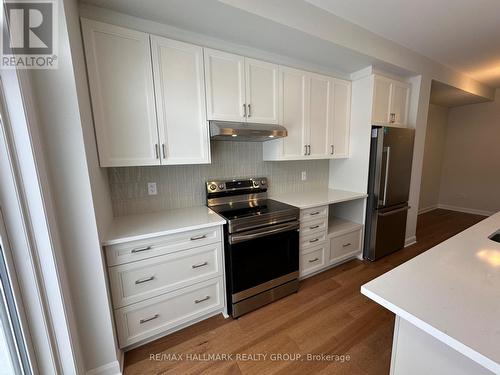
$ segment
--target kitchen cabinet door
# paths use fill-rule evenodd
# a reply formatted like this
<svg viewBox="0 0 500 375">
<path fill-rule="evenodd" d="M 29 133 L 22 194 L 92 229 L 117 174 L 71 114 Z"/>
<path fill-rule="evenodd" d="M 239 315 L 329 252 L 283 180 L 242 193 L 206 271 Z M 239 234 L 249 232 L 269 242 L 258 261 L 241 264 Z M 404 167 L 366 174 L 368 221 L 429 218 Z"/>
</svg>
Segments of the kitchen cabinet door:
<svg viewBox="0 0 500 375">
<path fill-rule="evenodd" d="M 329 134 L 329 128 L 333 125 L 332 102 L 333 79 L 329 77 L 311 73 L 309 75 L 309 110 L 308 116 L 309 120 L 308 133 L 309 157 L 329 157 L 330 153 Z"/>
<path fill-rule="evenodd" d="M 158 152 L 158 137 L 149 38 L 148 34 L 87 19 L 82 19 L 82 26 L 88 75 L 100 164 L 103 167 L 122 166 L 160 165 Z"/>
<path fill-rule="evenodd" d="M 270 124 L 278 124 L 278 103 L 279 99 L 278 90 L 278 65 L 248 58 L 245 58 L 246 98 L 247 122 Z"/>
<path fill-rule="evenodd" d="M 391 97 L 391 88 L 392 84 L 391 80 L 384 77 L 379 76 L 375 76 L 374 79 L 373 100 L 372 119 L 372 125 L 387 125 L 389 122 L 390 105 Z"/>
<path fill-rule="evenodd" d="M 208 125 L 206 117 L 205 95 L 203 63 L 203 51 L 202 47 L 151 35 L 151 42 L 156 102 L 158 117 L 158 129 L 161 146 L 161 160 L 163 165 L 178 164 L 198 164 L 210 162 L 210 146 Z"/>
<path fill-rule="evenodd" d="M 245 61 L 244 57 L 215 50 L 204 48 L 205 77 L 207 106 L 207 114 L 208 120 L 236 121 L 239 122 L 246 121 L 245 94 Z"/>
<path fill-rule="evenodd" d="M 335 79 L 333 80 L 333 124 L 330 128 L 330 140 L 329 142 L 331 155 L 335 158 L 345 158 L 349 157 L 350 125 L 351 90 L 351 82 Z"/>
<path fill-rule="evenodd" d="M 392 84 L 391 93 L 391 101 L 389 119 L 390 123 L 394 125 L 403 126 L 407 125 L 408 110 L 410 89 L 409 90 L 409 85 L 403 82 L 394 81 Z"/>
<path fill-rule="evenodd" d="M 280 141 L 283 145 L 282 158 L 291 158 L 298 159 L 305 158 L 307 141 L 306 136 L 308 118 L 308 94 L 309 82 L 307 72 L 285 67 L 280 67 L 280 89 L 281 97 L 280 110 L 282 114 L 282 125 L 287 129 L 288 135 Z M 269 141 L 273 143 L 278 141 Z"/>
</svg>

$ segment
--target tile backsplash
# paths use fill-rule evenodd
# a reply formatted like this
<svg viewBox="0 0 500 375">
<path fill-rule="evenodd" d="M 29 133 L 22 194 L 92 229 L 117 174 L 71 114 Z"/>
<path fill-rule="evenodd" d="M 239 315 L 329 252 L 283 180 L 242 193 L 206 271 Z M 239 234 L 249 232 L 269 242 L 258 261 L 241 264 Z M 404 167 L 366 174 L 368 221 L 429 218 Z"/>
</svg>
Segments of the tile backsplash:
<svg viewBox="0 0 500 375">
<path fill-rule="evenodd" d="M 269 182 L 268 194 L 288 192 L 298 192 L 313 189 L 324 188 L 328 187 L 329 161 L 323 160 L 268 162 L 262 160 L 262 143 L 256 142 L 211 142 L 212 163 L 203 165 L 156 166 L 148 167 L 131 167 L 109 168 L 108 170 L 114 216 L 151 212 L 166 209 L 188 207 L 205 204 L 205 181 L 212 179 L 221 179 L 247 177 L 267 177 Z M 156 182 L 158 194 L 150 196 L 147 191 L 147 182 Z M 306 182 L 301 180 L 301 171 L 306 171 L 307 177 Z"/>
</svg>

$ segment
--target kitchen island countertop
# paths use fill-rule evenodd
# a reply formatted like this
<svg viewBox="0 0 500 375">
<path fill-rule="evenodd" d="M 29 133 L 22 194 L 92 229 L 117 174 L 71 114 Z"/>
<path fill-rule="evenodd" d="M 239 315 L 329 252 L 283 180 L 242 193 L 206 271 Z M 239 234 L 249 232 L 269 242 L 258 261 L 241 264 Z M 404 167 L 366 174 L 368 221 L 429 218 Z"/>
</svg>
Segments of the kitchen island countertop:
<svg viewBox="0 0 500 375">
<path fill-rule="evenodd" d="M 371 281 L 361 287 L 361 292 L 368 297 L 394 313 L 401 318 L 490 371 L 500 375 L 500 244 L 492 240 L 488 237 L 500 229 L 500 212 L 499 212 L 394 269 Z"/>
</svg>

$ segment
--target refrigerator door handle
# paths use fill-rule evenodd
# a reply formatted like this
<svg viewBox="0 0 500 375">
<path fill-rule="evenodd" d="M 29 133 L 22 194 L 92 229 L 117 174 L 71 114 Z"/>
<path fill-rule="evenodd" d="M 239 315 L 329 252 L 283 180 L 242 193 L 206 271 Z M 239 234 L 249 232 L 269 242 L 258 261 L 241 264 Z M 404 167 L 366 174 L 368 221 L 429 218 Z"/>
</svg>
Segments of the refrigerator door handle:
<svg viewBox="0 0 500 375">
<path fill-rule="evenodd" d="M 383 152 L 387 153 L 386 154 L 386 162 L 385 169 L 384 184 L 383 203 L 384 207 L 386 205 L 387 191 L 389 174 L 390 158 L 390 152 L 391 148 L 391 146 L 384 147 Z"/>
<path fill-rule="evenodd" d="M 386 212 L 382 213 L 379 213 L 379 216 L 389 216 L 396 213 L 403 211 L 406 211 L 410 209 L 412 207 L 408 206 L 404 206 L 404 207 L 391 211 Z"/>
</svg>

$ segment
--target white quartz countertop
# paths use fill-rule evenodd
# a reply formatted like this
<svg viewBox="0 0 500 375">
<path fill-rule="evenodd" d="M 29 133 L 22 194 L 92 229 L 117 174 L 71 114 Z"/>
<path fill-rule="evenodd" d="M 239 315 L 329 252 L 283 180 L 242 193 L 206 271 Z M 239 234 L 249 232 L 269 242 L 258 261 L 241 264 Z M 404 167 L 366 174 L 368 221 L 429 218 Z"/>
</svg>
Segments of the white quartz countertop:
<svg viewBox="0 0 500 375">
<path fill-rule="evenodd" d="M 396 268 L 362 286 L 360 291 L 368 297 L 424 331 L 495 373 L 500 375 L 500 244 L 489 239 L 490 235 L 500 229 L 500 212 L 499 212 Z"/>
<path fill-rule="evenodd" d="M 130 241 L 149 238 L 186 231 L 210 227 L 224 224 L 226 220 L 205 206 L 195 207 L 167 210 L 151 213 L 115 217 L 110 227 L 107 235 L 102 244 L 103 246 L 116 244 Z"/>
<path fill-rule="evenodd" d="M 269 198 L 303 209 L 325 205 L 343 202 L 367 197 L 366 193 L 355 192 L 333 189 L 323 189 L 321 190 L 313 190 L 305 192 L 292 193 L 276 194 L 273 195 Z"/>
</svg>

